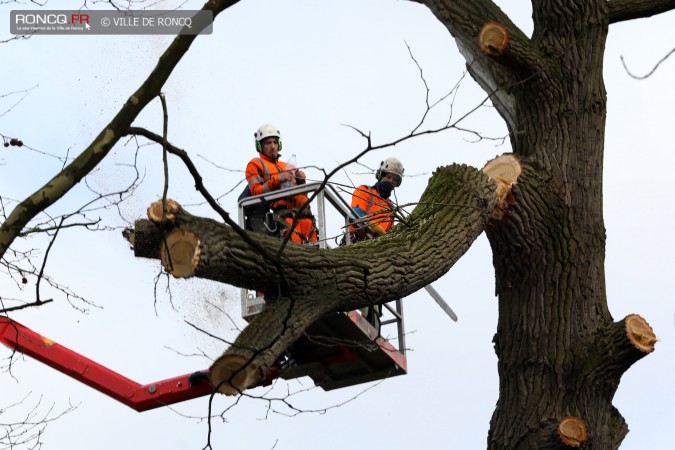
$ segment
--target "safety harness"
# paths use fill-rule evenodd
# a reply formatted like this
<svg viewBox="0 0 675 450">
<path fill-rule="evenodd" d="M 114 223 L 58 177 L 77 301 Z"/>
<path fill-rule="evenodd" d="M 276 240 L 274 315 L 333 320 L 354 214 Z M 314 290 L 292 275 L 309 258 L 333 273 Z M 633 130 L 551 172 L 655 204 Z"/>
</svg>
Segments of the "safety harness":
<svg viewBox="0 0 675 450">
<path fill-rule="evenodd" d="M 282 207 L 273 209 L 274 219 L 276 223 L 280 224 L 285 234 L 291 227 L 292 222 L 288 223 L 287 219 L 292 219 L 293 222 L 295 219 L 311 219 L 312 224 L 310 232 L 306 235 L 300 232 L 297 226 L 293 231 L 301 240 L 303 244 L 315 243 L 318 235 L 318 230 L 315 217 L 312 213 L 309 205 L 303 209 Z M 316 238 L 312 241 L 312 237 Z"/>
<path fill-rule="evenodd" d="M 275 236 L 280 236 L 283 229 L 284 233 L 292 227 L 286 219 L 311 219 L 312 223 L 311 231 L 306 235 L 300 232 L 296 227 L 293 231 L 301 240 L 303 244 L 313 243 L 312 238 L 318 236 L 318 231 L 315 218 L 308 205 L 301 210 L 289 207 L 283 199 L 279 199 L 269 206 L 265 203 L 265 208 L 268 212 L 271 206 L 272 213 L 267 212 L 263 221 L 265 227 L 270 235 Z M 265 192 L 269 192 L 269 188 L 266 182 L 271 178 L 271 174 L 265 162 L 260 158 L 254 158 L 253 161 L 257 162 L 259 176 L 250 180 L 247 187 L 240 197 L 240 199 L 251 195 L 251 186 L 256 183 L 260 183 L 264 185 Z M 262 167 L 262 172 L 259 171 Z"/>
</svg>

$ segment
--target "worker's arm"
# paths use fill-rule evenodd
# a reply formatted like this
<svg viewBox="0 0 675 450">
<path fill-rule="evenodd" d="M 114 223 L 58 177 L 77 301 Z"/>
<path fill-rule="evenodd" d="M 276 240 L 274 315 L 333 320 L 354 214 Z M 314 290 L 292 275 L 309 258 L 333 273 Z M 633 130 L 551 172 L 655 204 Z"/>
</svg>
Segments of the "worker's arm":
<svg viewBox="0 0 675 450">
<path fill-rule="evenodd" d="M 354 230 L 359 230 L 365 233 L 370 238 L 378 237 L 386 233 L 386 230 L 382 226 L 371 220 L 365 217 L 365 212 L 359 207 L 353 208 L 353 210 L 360 219 L 355 221 L 352 228 Z"/>
<path fill-rule="evenodd" d="M 368 208 L 368 200 L 372 194 L 370 189 L 367 186 L 363 185 L 355 189 L 352 196 L 351 206 L 353 209 L 360 208 L 364 216 L 366 211 Z"/>
<path fill-rule="evenodd" d="M 306 184 L 306 177 L 305 173 L 301 170 L 297 169 L 294 174 L 296 183 L 299 185 Z"/>
<path fill-rule="evenodd" d="M 376 236 L 380 236 L 386 233 L 386 231 L 382 226 L 375 222 L 366 218 L 366 211 L 368 207 L 368 197 L 373 194 L 371 192 L 366 186 L 361 186 L 355 190 L 352 197 L 352 209 L 358 217 L 363 218 L 363 222 L 359 225 L 367 227 L 372 234 Z"/>
<path fill-rule="evenodd" d="M 385 234 L 386 230 L 380 225 L 372 221 L 367 221 L 367 224 L 371 231 L 377 236 L 381 236 Z"/>
<path fill-rule="evenodd" d="M 270 173 L 270 179 L 265 180 L 263 176 L 263 170 L 255 161 L 251 161 L 247 166 L 246 171 L 246 176 L 249 186 L 252 195 L 257 195 L 279 190 L 281 185 L 283 182 L 291 179 L 293 175 L 289 172 L 282 172 Z"/>
</svg>

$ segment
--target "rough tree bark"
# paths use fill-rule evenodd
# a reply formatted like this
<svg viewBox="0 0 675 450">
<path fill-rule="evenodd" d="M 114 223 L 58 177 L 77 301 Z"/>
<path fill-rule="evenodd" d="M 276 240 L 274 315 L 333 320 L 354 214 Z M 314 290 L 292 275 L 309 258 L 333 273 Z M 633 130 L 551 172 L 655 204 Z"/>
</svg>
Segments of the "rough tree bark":
<svg viewBox="0 0 675 450">
<path fill-rule="evenodd" d="M 608 309 L 604 277 L 605 233 L 602 212 L 602 171 L 606 106 L 606 96 L 602 75 L 604 46 L 610 23 L 659 13 L 675 8 L 675 1 L 533 0 L 534 35 L 529 39 L 489 0 L 453 1 L 422 1 L 450 31 L 467 61 L 468 71 L 487 92 L 509 128 L 513 151 L 523 161 L 524 171 L 513 191 L 513 201 L 501 220 L 486 230 L 493 252 L 499 308 L 498 328 L 493 342 L 499 359 L 500 395 L 492 420 L 488 441 L 488 449 L 547 449 L 582 446 L 587 449 L 617 449 L 627 432 L 626 424 L 611 402 L 622 374 L 637 360 L 653 349 L 654 335 L 647 323 L 636 315 L 615 323 Z"/>
</svg>

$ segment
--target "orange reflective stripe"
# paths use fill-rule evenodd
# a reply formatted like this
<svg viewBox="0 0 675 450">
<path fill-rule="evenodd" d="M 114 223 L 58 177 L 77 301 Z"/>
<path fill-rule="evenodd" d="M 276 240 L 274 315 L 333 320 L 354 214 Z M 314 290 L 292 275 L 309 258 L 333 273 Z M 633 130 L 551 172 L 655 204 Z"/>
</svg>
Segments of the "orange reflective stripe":
<svg viewBox="0 0 675 450">
<path fill-rule="evenodd" d="M 263 155 L 262 157 L 253 159 L 247 164 L 246 175 L 250 190 L 252 195 L 259 195 L 280 189 L 278 178 L 278 174 L 286 170 L 286 163 L 281 161 L 272 161 Z M 275 209 L 281 207 L 293 207 L 293 197 L 285 199 L 281 199 L 271 203 L 271 208 Z M 277 177 L 275 180 L 275 174 Z"/>
<path fill-rule="evenodd" d="M 259 183 L 264 184 L 266 180 L 270 178 L 269 172 L 264 164 L 260 158 L 256 158 L 251 161 L 258 167 L 259 176 L 251 177 L 248 181 L 249 189 L 251 189 L 252 185 Z M 266 188 L 268 186 L 263 186 Z M 262 167 L 262 173 L 261 169 Z"/>
<path fill-rule="evenodd" d="M 258 195 L 279 189 L 274 180 L 274 176 L 285 169 L 285 163 L 281 162 L 276 163 L 269 161 L 265 157 L 252 159 L 247 166 L 246 175 L 252 195 Z"/>
</svg>

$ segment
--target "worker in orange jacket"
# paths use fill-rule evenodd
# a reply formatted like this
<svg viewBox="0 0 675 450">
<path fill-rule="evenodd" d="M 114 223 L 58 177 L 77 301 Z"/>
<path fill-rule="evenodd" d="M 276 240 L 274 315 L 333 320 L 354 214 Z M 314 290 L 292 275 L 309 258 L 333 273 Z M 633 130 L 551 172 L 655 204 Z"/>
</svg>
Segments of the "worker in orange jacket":
<svg viewBox="0 0 675 450">
<path fill-rule="evenodd" d="M 357 241 L 379 236 L 384 234 L 392 228 L 394 224 L 395 205 L 390 199 L 393 190 L 401 185 L 404 169 L 402 162 L 395 158 L 389 158 L 381 162 L 380 166 L 376 173 L 376 183 L 372 186 L 361 185 L 354 190 L 352 197 L 351 206 L 354 211 L 361 219 L 354 224 L 351 229 L 353 238 Z"/>
<path fill-rule="evenodd" d="M 353 242 L 374 238 L 382 235 L 389 231 L 394 225 L 395 206 L 390 197 L 395 188 L 401 185 L 404 169 L 403 165 L 398 159 L 390 157 L 380 163 L 380 166 L 376 173 L 376 182 L 373 186 L 361 185 L 354 190 L 352 197 L 351 207 L 359 218 L 350 228 L 351 238 Z M 379 304 L 361 309 L 362 314 L 380 333 L 382 308 Z"/>
<path fill-rule="evenodd" d="M 246 175 L 250 195 L 257 195 L 278 190 L 291 185 L 307 183 L 304 172 L 294 167 L 287 167 L 287 163 L 279 160 L 282 144 L 279 130 L 273 125 L 266 124 L 262 126 L 254 133 L 256 149 L 260 155 L 249 162 L 246 168 Z M 284 238 L 288 234 L 295 218 L 298 218 L 297 223 L 291 235 L 291 241 L 300 244 L 314 243 L 318 240 L 314 217 L 311 212 L 308 202 L 308 197 L 302 193 L 272 201 L 269 206 L 274 213 L 274 218 L 284 227 Z M 255 231 L 264 231 L 259 224 L 250 227 Z"/>
</svg>

